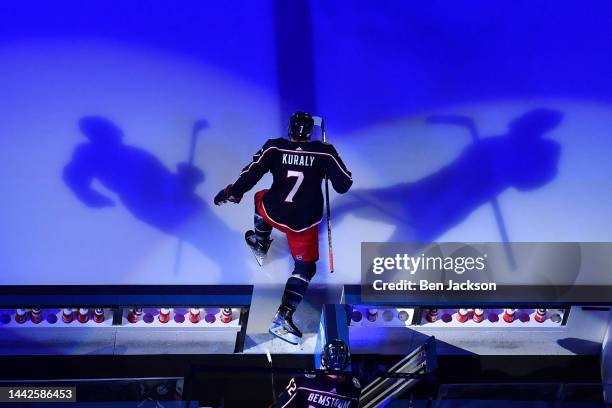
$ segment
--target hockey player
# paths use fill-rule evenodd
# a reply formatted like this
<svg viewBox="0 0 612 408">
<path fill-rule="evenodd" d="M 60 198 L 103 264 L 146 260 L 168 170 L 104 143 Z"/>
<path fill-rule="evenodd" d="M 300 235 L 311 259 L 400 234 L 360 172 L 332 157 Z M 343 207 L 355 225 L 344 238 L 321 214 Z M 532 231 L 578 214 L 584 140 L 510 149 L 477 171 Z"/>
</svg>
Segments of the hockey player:
<svg viewBox="0 0 612 408">
<path fill-rule="evenodd" d="M 287 281 L 280 306 L 269 329 L 270 333 L 292 344 L 299 344 L 302 334 L 293 322 L 293 314 L 304 296 L 308 286 L 316 271 L 316 262 L 319 258 L 318 243 L 318 224 L 322 221 L 323 207 L 322 181 L 327 175 L 337 193 L 346 193 L 352 185 L 352 177 L 333 145 L 319 141 L 310 140 L 314 126 L 314 120 L 310 114 L 303 112 L 296 112 L 291 116 L 288 132 L 289 139 L 281 138 L 268 140 L 254 156 L 252 161 L 242 171 L 238 179 L 217 194 L 214 199 L 214 204 L 219 205 L 228 201 L 239 203 L 245 193 L 254 187 L 264 174 L 271 172 L 273 176 L 272 186 L 255 194 L 254 230 L 248 230 L 245 234 L 246 242 L 253 251 L 260 266 L 268 251 L 272 241 L 270 237 L 273 227 L 285 233 L 294 262 L 294 271 Z"/>
<path fill-rule="evenodd" d="M 347 345 L 341 340 L 337 339 L 326 344 L 322 352 L 322 367 L 333 374 L 315 376 L 306 374 L 304 377 L 292 378 L 284 391 L 279 397 L 273 407 L 282 408 L 316 408 L 323 407 L 346 408 L 354 408 L 358 407 L 361 386 L 357 378 L 347 373 L 342 372 L 349 365 L 350 357 Z M 339 371 L 335 375 L 333 371 Z"/>
</svg>

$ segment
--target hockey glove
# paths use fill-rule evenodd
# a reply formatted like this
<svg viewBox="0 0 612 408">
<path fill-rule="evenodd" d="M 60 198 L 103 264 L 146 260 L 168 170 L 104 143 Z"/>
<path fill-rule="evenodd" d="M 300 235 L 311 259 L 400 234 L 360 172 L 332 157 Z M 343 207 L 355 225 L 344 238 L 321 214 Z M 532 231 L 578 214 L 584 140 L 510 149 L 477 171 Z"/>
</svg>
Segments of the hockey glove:
<svg viewBox="0 0 612 408">
<path fill-rule="evenodd" d="M 228 201 L 235 203 L 239 203 L 241 201 L 242 197 L 243 196 L 237 197 L 233 196 L 231 192 L 231 190 L 232 184 L 229 184 L 226 188 L 222 190 L 215 196 L 214 201 L 215 205 L 220 205 L 225 203 Z"/>
</svg>

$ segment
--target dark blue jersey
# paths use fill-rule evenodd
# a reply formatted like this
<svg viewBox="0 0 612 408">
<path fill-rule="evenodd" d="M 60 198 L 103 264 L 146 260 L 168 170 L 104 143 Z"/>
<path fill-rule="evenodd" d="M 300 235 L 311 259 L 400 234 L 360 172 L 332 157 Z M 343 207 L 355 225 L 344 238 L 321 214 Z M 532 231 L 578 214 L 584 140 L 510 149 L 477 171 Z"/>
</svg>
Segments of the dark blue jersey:
<svg viewBox="0 0 612 408">
<path fill-rule="evenodd" d="M 350 376 L 340 376 L 336 377 L 324 376 L 311 376 L 307 375 L 302 377 L 298 377 L 291 379 L 285 390 L 279 397 L 273 407 L 276 408 L 322 408 L 326 407 L 339 408 L 357 408 L 361 391 L 361 386 L 357 378 Z"/>
<path fill-rule="evenodd" d="M 245 167 L 231 189 L 232 196 L 240 197 L 252 188 L 268 171 L 273 174 L 273 184 L 263 198 L 263 205 L 267 216 L 276 223 L 295 232 L 301 232 L 321 222 L 323 210 L 322 180 L 327 176 L 336 192 L 341 193 L 347 192 L 352 184 L 352 177 L 333 145 L 319 141 L 293 141 L 283 138 L 269 139 L 254 156 L 252 162 Z"/>
</svg>

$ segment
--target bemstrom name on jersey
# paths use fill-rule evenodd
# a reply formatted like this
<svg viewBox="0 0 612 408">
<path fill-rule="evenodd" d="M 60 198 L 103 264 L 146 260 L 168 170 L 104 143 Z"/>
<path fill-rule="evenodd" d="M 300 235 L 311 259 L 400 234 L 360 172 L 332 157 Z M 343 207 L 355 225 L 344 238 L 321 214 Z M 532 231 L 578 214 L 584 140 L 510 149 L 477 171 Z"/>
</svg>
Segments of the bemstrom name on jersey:
<svg viewBox="0 0 612 408">
<path fill-rule="evenodd" d="M 297 154 L 293 154 L 283 153 L 282 158 L 282 164 L 295 165 L 305 166 L 312 167 L 315 159 L 315 157 L 311 155 Z"/>
<path fill-rule="evenodd" d="M 334 397 L 333 396 L 323 395 L 315 392 L 311 392 L 307 399 L 310 402 L 316 403 L 322 405 L 326 407 L 339 408 L 345 408 L 350 406 L 351 401 Z"/>
</svg>

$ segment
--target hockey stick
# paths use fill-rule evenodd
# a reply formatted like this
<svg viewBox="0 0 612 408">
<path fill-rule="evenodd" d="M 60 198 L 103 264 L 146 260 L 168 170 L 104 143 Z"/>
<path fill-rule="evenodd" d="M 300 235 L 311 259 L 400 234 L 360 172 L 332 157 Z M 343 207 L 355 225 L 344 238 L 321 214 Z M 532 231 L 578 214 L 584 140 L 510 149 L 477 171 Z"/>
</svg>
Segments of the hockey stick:
<svg viewBox="0 0 612 408">
<path fill-rule="evenodd" d="M 329 180 L 327 175 L 325 175 L 325 193 L 326 213 L 327 223 L 328 245 L 328 252 L 330 273 L 334 272 L 333 250 L 332 243 L 332 237 L 331 214 L 329 194 Z M 326 144 L 326 134 L 324 120 L 322 117 L 313 117 L 315 120 L 315 124 L 318 124 L 320 126 L 322 134 L 322 141 Z"/>
<path fill-rule="evenodd" d="M 275 404 L 277 400 L 274 382 L 274 370 L 272 362 L 272 358 L 269 350 L 267 348 L 266 351 L 266 355 L 270 368 L 271 381 L 272 399 L 272 404 Z"/>
<path fill-rule="evenodd" d="M 433 115 L 426 119 L 427 122 L 433 124 L 447 124 L 454 125 L 466 128 L 469 132 L 472 138 L 473 142 L 477 142 L 481 139 L 477 128 L 472 118 L 459 115 Z M 507 231 L 506 226 L 497 197 L 492 197 L 490 200 L 494 215 L 504 247 L 509 264 L 512 270 L 516 270 L 516 262 Z"/>
<path fill-rule="evenodd" d="M 188 155 L 188 164 L 192 167 L 195 160 L 195 153 L 197 145 L 198 136 L 199 132 L 209 127 L 208 121 L 204 119 L 199 120 L 195 121 L 192 130 L 190 141 L 190 145 Z M 179 238 L 175 257 L 174 268 L 174 274 L 176 277 L 179 273 L 182 255 L 183 240 Z"/>
</svg>

